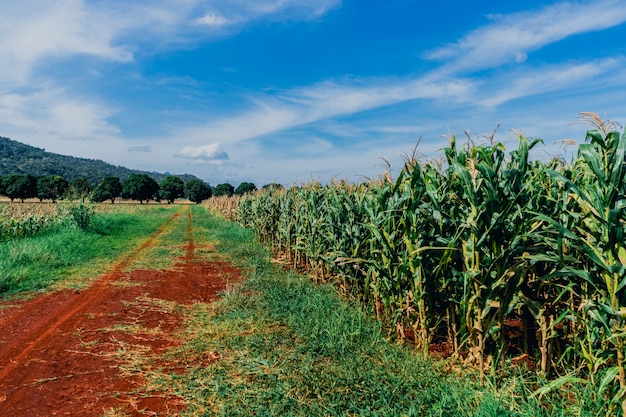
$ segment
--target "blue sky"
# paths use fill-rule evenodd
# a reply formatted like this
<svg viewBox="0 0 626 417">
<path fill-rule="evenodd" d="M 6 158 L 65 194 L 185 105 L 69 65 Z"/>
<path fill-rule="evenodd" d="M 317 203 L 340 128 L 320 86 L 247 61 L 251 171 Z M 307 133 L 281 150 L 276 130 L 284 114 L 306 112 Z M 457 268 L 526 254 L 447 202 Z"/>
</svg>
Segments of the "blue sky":
<svg viewBox="0 0 626 417">
<path fill-rule="evenodd" d="M 496 138 L 513 150 L 517 131 L 546 142 L 534 155 L 540 159 L 555 156 L 570 158 L 575 148 L 560 145 L 565 138 L 583 142 L 587 126 L 575 123 L 580 112 L 593 111 L 605 118 L 626 124 L 626 3 L 622 0 L 469 2 L 465 1 L 371 0 L 75 0 L 0 0 L 0 135 L 54 152 L 96 159 L 141 170 L 194 174 L 210 183 L 251 181 L 259 186 L 273 181 L 288 185 L 314 180 L 344 179 L 356 182 L 384 171 L 381 157 L 390 161 L 393 169 L 400 168 L 403 154 L 410 153 L 421 136 L 419 150 L 424 159 L 437 157 L 452 133 L 464 138 L 467 130 L 476 142 L 499 126 Z"/>
</svg>

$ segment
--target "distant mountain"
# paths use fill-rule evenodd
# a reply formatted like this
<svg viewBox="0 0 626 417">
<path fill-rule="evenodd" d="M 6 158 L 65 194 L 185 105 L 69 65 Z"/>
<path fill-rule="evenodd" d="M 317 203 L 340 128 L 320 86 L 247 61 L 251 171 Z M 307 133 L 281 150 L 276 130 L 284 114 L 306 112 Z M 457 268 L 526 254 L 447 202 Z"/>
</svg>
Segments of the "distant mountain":
<svg viewBox="0 0 626 417">
<path fill-rule="evenodd" d="M 168 173 L 149 172 L 129 169 L 121 166 L 116 166 L 100 160 L 72 157 L 48 152 L 42 149 L 24 144 L 4 137 L 0 137 L 0 176 L 11 174 L 30 174 L 36 176 L 60 175 L 68 181 L 78 178 L 85 178 L 96 186 L 104 177 L 109 175 L 118 177 L 123 181 L 132 174 L 138 173 L 147 174 L 159 182 L 169 175 Z M 178 175 L 185 182 L 192 179 L 199 179 L 195 176 L 190 174 Z"/>
</svg>

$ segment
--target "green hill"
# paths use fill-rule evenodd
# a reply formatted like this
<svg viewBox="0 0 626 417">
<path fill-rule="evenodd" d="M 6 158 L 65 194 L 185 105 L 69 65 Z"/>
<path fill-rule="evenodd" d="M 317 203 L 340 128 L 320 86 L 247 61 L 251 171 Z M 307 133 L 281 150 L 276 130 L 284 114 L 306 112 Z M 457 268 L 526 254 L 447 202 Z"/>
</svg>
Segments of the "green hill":
<svg viewBox="0 0 626 417">
<path fill-rule="evenodd" d="M 68 181 L 78 178 L 85 178 L 95 185 L 99 183 L 104 177 L 109 175 L 118 177 L 123 181 L 132 174 L 138 173 L 147 174 L 159 182 L 169 175 L 168 173 L 149 172 L 129 169 L 124 167 L 111 164 L 98 160 L 68 156 L 48 152 L 42 149 L 24 144 L 4 137 L 0 137 L 0 176 L 11 174 L 30 174 L 36 176 L 60 175 Z M 178 175 L 185 182 L 192 179 L 199 179 L 195 176 L 190 174 Z"/>
</svg>

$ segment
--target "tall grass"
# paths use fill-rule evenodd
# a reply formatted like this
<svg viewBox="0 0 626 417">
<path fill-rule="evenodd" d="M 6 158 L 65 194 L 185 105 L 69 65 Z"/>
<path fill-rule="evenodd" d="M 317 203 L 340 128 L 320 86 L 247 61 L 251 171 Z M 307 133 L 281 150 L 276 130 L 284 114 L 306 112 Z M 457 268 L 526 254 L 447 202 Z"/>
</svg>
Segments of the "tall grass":
<svg viewBox="0 0 626 417">
<path fill-rule="evenodd" d="M 509 372 L 511 362 L 526 361 L 550 381 L 535 395 L 546 396 L 550 390 L 570 383 L 587 384 L 609 413 L 626 412 L 625 340 L 626 282 L 626 253 L 624 231 L 626 134 L 622 134 L 590 112 L 581 117 L 593 126 L 572 165 L 566 165 L 555 159 L 546 163 L 529 159 L 529 153 L 540 141 L 519 136 L 517 149 L 507 152 L 502 144 L 489 140 L 482 144 L 459 145 L 453 136 L 444 152 L 444 163 L 423 163 L 410 156 L 395 181 L 387 174 L 382 181 L 358 185 L 338 184 L 323 186 L 316 184 L 284 190 L 273 190 L 243 199 L 239 205 L 238 220 L 293 266 L 310 271 L 319 281 L 330 281 L 340 286 L 346 294 L 370 306 L 383 324 L 424 351 L 434 344 L 443 345 L 461 360 L 478 368 L 481 377 Z"/>
</svg>

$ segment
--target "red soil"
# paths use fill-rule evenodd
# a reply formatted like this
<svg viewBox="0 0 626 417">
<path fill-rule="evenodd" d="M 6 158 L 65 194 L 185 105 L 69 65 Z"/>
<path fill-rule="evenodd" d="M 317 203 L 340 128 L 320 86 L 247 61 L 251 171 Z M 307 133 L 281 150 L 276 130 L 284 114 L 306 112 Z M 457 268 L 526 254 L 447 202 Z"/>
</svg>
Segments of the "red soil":
<svg viewBox="0 0 626 417">
<path fill-rule="evenodd" d="M 122 272 L 143 250 L 155 244 L 156 237 L 163 232 L 167 223 L 147 242 L 125 257 L 108 273 L 104 274 L 90 287 L 81 291 L 62 290 L 13 303 L 0 311 L 0 417 L 102 416 L 115 410 L 122 416 L 176 416 L 186 403 L 173 392 L 159 392 L 146 385 L 144 375 L 160 367 L 171 374 L 185 372 L 185 364 L 159 357 L 167 350 L 177 345 L 176 331 L 182 324 L 182 313 L 191 303 L 212 301 L 229 281 L 237 280 L 241 272 L 226 263 L 194 260 L 195 246 L 189 217 L 188 223 L 189 237 L 185 255 L 170 271 L 137 270 L 130 272 Z"/>
</svg>

